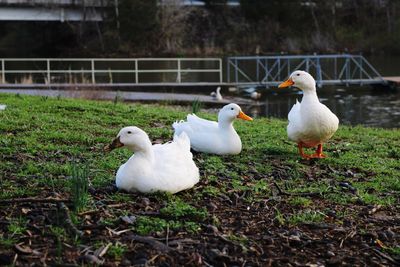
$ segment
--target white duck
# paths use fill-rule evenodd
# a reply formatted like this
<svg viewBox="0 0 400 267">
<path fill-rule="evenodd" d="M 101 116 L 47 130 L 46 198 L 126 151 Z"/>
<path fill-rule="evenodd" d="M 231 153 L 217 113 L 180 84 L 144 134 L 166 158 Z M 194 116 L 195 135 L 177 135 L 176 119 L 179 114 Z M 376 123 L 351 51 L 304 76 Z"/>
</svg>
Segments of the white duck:
<svg viewBox="0 0 400 267">
<path fill-rule="evenodd" d="M 112 149 L 124 146 L 135 153 L 127 162 L 119 167 L 116 176 L 116 186 L 120 189 L 128 191 L 137 191 L 145 193 L 150 193 L 160 191 L 174 193 L 193 187 L 199 180 L 199 171 L 192 158 L 192 154 L 190 151 L 190 141 L 188 137 L 185 133 L 175 136 L 173 141 L 165 144 L 160 144 L 152 145 L 147 134 L 138 127 L 131 126 L 121 129 L 116 138 L 111 144 L 105 147 L 105 151 L 111 151 Z"/>
<path fill-rule="evenodd" d="M 296 87 L 303 91 L 303 97 L 301 103 L 297 101 L 288 114 L 289 123 L 287 127 L 288 136 L 290 140 L 297 142 L 300 155 L 304 158 L 322 158 L 326 157 L 322 152 L 322 144 L 331 138 L 338 128 L 339 121 L 336 115 L 329 110 L 330 109 L 320 102 L 317 96 L 316 89 L 316 83 L 313 77 L 308 73 L 304 71 L 295 71 L 290 75 L 289 79 L 279 85 L 279 88 L 282 88 L 292 86 Z M 304 154 L 303 147 L 311 148 L 317 146 L 316 152 L 311 155 Z"/>
<path fill-rule="evenodd" d="M 247 96 L 248 94 L 252 99 L 256 100 L 260 98 L 261 97 L 261 93 L 257 92 L 257 89 L 254 87 L 251 87 L 247 88 L 243 89 L 243 90 Z"/>
<path fill-rule="evenodd" d="M 5 110 L 7 106 L 8 105 L 2 104 L 0 104 L 0 110 Z"/>
<path fill-rule="evenodd" d="M 256 100 L 261 98 L 261 93 L 260 93 L 256 91 L 255 91 L 251 93 L 250 96 L 252 99 Z"/>
<path fill-rule="evenodd" d="M 210 94 L 215 100 L 220 101 L 223 99 L 223 98 L 220 92 L 221 88 L 222 87 L 217 87 L 216 91 L 215 92 L 211 92 L 211 94 Z"/>
<path fill-rule="evenodd" d="M 242 146 L 241 140 L 239 136 L 236 132 L 233 126 L 233 122 L 237 117 L 246 120 L 252 120 L 252 118 L 243 113 L 241 109 L 237 104 L 232 103 L 227 105 L 226 105 L 219 111 L 218 118 L 218 122 L 202 119 L 193 114 L 187 116 L 187 121 L 182 121 L 173 123 L 173 127 L 175 130 L 175 134 L 179 135 L 183 132 L 186 132 L 190 139 L 191 147 L 196 151 L 221 155 L 232 154 L 238 154 L 241 152 Z"/>
</svg>

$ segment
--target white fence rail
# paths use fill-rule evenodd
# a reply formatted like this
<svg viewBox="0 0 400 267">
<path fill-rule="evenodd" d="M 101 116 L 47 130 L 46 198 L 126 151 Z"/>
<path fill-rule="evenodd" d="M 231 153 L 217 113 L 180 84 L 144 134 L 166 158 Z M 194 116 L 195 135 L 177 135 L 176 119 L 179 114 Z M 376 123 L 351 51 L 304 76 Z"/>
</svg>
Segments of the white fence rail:
<svg viewBox="0 0 400 267">
<path fill-rule="evenodd" d="M 2 86 L 14 84 L 23 85 L 97 85 L 102 86 L 125 85 L 173 85 L 210 84 L 219 84 L 223 82 L 223 78 L 222 59 L 218 58 L 106 58 L 87 58 L 83 59 L 79 58 L 65 58 L 61 59 L 39 58 L 4 58 L 0 59 L 1 65 L 1 79 Z"/>
</svg>

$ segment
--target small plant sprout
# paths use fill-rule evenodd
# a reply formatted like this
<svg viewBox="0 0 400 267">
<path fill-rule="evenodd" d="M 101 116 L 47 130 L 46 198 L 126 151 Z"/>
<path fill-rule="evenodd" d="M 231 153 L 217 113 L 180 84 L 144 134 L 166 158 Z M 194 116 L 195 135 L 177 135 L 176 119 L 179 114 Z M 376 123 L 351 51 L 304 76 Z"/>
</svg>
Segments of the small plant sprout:
<svg viewBox="0 0 400 267">
<path fill-rule="evenodd" d="M 70 166 L 71 177 L 70 184 L 70 190 L 74 209 L 79 212 L 84 209 L 87 204 L 89 200 L 88 188 L 89 186 L 89 181 L 88 177 L 89 173 L 88 166 L 78 167 L 75 163 Z"/>
<path fill-rule="evenodd" d="M 192 113 L 194 113 L 194 114 L 199 112 L 202 107 L 202 103 L 199 99 L 195 99 L 192 103 Z"/>
</svg>

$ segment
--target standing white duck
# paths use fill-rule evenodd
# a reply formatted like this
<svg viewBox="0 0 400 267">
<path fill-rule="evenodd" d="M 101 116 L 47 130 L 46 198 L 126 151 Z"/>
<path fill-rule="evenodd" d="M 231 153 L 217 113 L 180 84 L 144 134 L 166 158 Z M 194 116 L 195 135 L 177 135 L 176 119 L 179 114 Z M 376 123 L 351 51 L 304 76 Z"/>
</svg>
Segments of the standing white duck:
<svg viewBox="0 0 400 267">
<path fill-rule="evenodd" d="M 320 102 L 317 96 L 316 89 L 316 83 L 313 77 L 308 73 L 304 71 L 295 71 L 290 75 L 289 79 L 279 85 L 279 88 L 282 88 L 292 86 L 296 87 L 303 91 L 303 97 L 301 103 L 297 101 L 288 114 L 289 123 L 287 127 L 288 136 L 290 140 L 297 142 L 300 155 L 304 158 L 323 158 L 327 157 L 322 152 L 322 144 L 331 138 L 338 128 L 339 121 L 336 115 L 330 111 L 330 109 Z M 309 148 L 317 146 L 316 152 L 312 155 L 308 155 L 303 152 L 303 147 Z"/>
<path fill-rule="evenodd" d="M 223 98 L 220 92 L 221 88 L 222 87 L 217 87 L 216 91 L 215 92 L 211 92 L 211 94 L 210 94 L 215 100 L 220 101 L 223 99 Z"/>
<path fill-rule="evenodd" d="M 131 156 L 127 162 L 119 167 L 116 176 L 116 186 L 120 189 L 128 191 L 137 191 L 145 193 L 150 193 L 160 191 L 174 193 L 193 187 L 199 180 L 199 171 L 192 158 L 192 154 L 190 151 L 190 141 L 187 135 L 183 133 L 178 136 L 174 136 L 174 140 L 169 143 L 152 145 L 147 134 L 138 127 L 131 126 L 121 129 L 116 138 L 112 143 L 104 148 L 105 151 L 111 151 L 112 149 L 124 146 L 135 153 Z"/>
<path fill-rule="evenodd" d="M 186 132 L 190 139 L 191 147 L 196 151 L 221 155 L 234 154 L 238 154 L 241 152 L 242 146 L 241 140 L 239 136 L 236 132 L 233 126 L 233 122 L 237 117 L 246 120 L 252 120 L 252 118 L 246 115 L 237 104 L 232 103 L 227 105 L 226 105 L 219 111 L 218 118 L 218 122 L 202 119 L 193 114 L 187 116 L 187 121 L 182 121 L 173 123 L 173 127 L 175 131 L 175 134 L 179 135 L 183 132 Z"/>
</svg>

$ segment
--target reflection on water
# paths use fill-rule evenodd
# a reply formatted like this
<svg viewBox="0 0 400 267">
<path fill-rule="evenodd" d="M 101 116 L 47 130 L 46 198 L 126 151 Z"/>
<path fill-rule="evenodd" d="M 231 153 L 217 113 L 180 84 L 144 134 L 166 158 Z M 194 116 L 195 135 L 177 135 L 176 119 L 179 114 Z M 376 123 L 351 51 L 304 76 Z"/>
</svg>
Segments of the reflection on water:
<svg viewBox="0 0 400 267">
<path fill-rule="evenodd" d="M 368 87 L 364 88 L 346 88 L 324 87 L 318 90 L 318 94 L 320 101 L 331 109 L 339 118 L 341 124 L 354 125 L 362 125 L 387 128 L 400 128 L 400 92 L 389 92 L 376 89 L 375 91 Z M 297 98 L 300 102 L 302 97 L 302 92 L 295 89 L 291 90 L 285 90 L 273 89 L 268 91 L 263 96 L 263 100 L 257 101 L 255 105 L 245 108 L 248 113 L 255 117 L 265 116 L 268 117 L 287 118 L 287 114 L 295 103 Z"/>
</svg>

